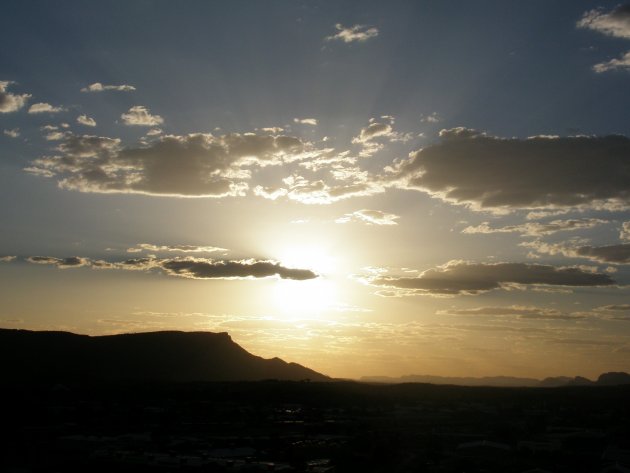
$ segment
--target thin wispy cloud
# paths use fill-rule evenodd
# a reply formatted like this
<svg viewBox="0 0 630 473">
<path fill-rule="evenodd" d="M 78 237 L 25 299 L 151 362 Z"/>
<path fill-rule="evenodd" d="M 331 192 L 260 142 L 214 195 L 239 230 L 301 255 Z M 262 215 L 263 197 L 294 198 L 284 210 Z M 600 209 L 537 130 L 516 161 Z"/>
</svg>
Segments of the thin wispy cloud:
<svg viewBox="0 0 630 473">
<path fill-rule="evenodd" d="M 95 92 L 114 91 L 129 92 L 134 91 L 137 89 L 133 86 L 125 84 L 117 85 L 104 85 L 100 82 L 96 82 L 91 84 L 86 87 L 81 89 L 81 92 L 87 93 L 88 92 Z"/>
<path fill-rule="evenodd" d="M 401 218 L 397 215 L 376 210 L 363 209 L 345 215 L 335 220 L 336 223 L 344 224 L 348 223 L 355 222 L 371 225 L 388 226 L 397 225 L 396 220 Z"/>
<path fill-rule="evenodd" d="M 334 26 L 338 33 L 325 37 L 326 41 L 341 41 L 345 43 L 360 42 L 364 42 L 379 35 L 379 31 L 378 28 L 358 24 L 350 27 L 345 27 L 339 23 Z"/>
</svg>

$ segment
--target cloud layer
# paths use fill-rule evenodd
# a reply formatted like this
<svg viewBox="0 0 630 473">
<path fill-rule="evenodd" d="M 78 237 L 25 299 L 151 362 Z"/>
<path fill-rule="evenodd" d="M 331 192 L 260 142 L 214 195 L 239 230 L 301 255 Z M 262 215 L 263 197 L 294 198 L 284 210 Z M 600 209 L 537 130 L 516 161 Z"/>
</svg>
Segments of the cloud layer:
<svg viewBox="0 0 630 473">
<path fill-rule="evenodd" d="M 273 261 L 248 259 L 244 260 L 229 260 L 225 261 L 202 258 L 184 258 L 162 259 L 151 257 L 130 259 L 120 262 L 112 262 L 79 257 L 58 258 L 47 256 L 32 256 L 25 259 L 30 263 L 55 266 L 61 269 L 84 267 L 91 267 L 97 269 L 114 269 L 140 271 L 160 270 L 168 275 L 192 279 L 254 279 L 272 277 L 276 276 L 282 279 L 305 280 L 317 278 L 317 274 L 307 269 L 288 268 Z"/>
<path fill-rule="evenodd" d="M 624 136 L 534 137 L 526 139 L 498 138 L 466 127 L 440 131 L 441 141 L 415 152 L 392 168 L 392 179 L 401 187 L 420 190 L 448 202 L 467 205 L 474 209 L 501 211 L 537 208 L 625 208 L 630 202 L 630 169 L 627 165 L 630 154 L 630 139 Z"/>
<path fill-rule="evenodd" d="M 310 156 L 311 146 L 294 137 L 234 133 L 228 135 L 194 134 L 179 136 L 164 136 L 144 146 L 123 148 L 119 139 L 86 135 L 65 134 L 57 149 L 62 155 L 38 158 L 26 171 L 45 176 L 59 178 L 59 187 L 86 192 L 113 193 L 133 193 L 190 197 L 218 197 L 240 195 L 248 188 L 247 181 L 251 178 L 252 168 L 292 162 Z"/>
<path fill-rule="evenodd" d="M 585 270 L 578 267 L 565 267 L 561 268 L 547 265 L 516 263 L 475 263 L 459 261 L 451 261 L 445 265 L 425 271 L 416 277 L 378 275 L 369 277 L 364 280 L 371 285 L 390 289 L 389 293 L 381 294 L 398 296 L 409 295 L 473 295 L 496 289 L 523 286 L 547 286 L 586 287 L 609 286 L 615 284 L 609 275 Z"/>
</svg>

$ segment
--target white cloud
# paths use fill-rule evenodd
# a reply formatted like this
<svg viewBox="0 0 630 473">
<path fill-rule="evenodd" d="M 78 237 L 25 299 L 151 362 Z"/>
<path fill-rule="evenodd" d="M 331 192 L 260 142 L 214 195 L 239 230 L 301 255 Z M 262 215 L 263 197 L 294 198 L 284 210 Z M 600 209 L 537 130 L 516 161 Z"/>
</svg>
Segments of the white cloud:
<svg viewBox="0 0 630 473">
<path fill-rule="evenodd" d="M 336 24 L 337 33 L 325 38 L 328 41 L 339 40 L 345 43 L 358 42 L 364 42 L 371 38 L 377 37 L 380 31 L 375 27 L 370 27 L 363 25 L 355 25 L 351 27 L 345 27 L 340 24 Z"/>
<path fill-rule="evenodd" d="M 183 245 L 158 245 L 146 243 L 140 243 L 134 247 L 126 249 L 128 253 L 136 253 L 144 251 L 157 252 L 172 252 L 195 253 L 223 252 L 228 250 L 224 248 L 209 246 Z"/>
<path fill-rule="evenodd" d="M 92 118 L 88 116 L 84 114 L 77 117 L 77 122 L 85 126 L 95 127 L 97 125 L 95 120 Z"/>
<path fill-rule="evenodd" d="M 15 260 L 16 258 L 16 256 L 0 256 L 0 262 L 10 262 Z"/>
<path fill-rule="evenodd" d="M 124 123 L 131 126 L 154 126 L 162 124 L 164 121 L 162 117 L 158 115 L 152 115 L 146 107 L 142 106 L 132 106 L 128 112 L 122 114 L 121 117 Z"/>
<path fill-rule="evenodd" d="M 582 18 L 576 25 L 581 28 L 587 28 L 611 36 L 630 39 L 630 4 L 616 6 L 611 12 L 604 12 L 600 9 L 591 10 L 585 13 Z"/>
<path fill-rule="evenodd" d="M 426 116 L 422 116 L 421 121 L 421 122 L 430 123 L 437 123 L 441 121 L 439 115 L 436 113 L 438 112 L 434 112 L 429 115 Z"/>
<path fill-rule="evenodd" d="M 619 58 L 613 59 L 609 61 L 601 63 L 596 64 L 593 66 L 593 70 L 598 73 L 601 73 L 617 69 L 630 69 L 630 51 L 628 51 Z"/>
<path fill-rule="evenodd" d="M 58 106 L 52 106 L 51 104 L 45 103 L 39 102 L 41 103 L 36 103 L 30 106 L 28 110 L 28 114 L 51 113 L 57 113 L 65 111 L 64 107 Z"/>
<path fill-rule="evenodd" d="M 104 85 L 100 82 L 96 82 L 86 87 L 81 89 L 81 92 L 92 92 L 115 91 L 121 91 L 125 92 L 134 91 L 137 89 L 133 86 L 124 84 L 120 85 Z"/>
<path fill-rule="evenodd" d="M 19 128 L 15 128 L 13 129 L 7 129 L 3 130 L 3 133 L 7 136 L 11 137 L 12 138 L 18 138 L 20 135 L 20 130 Z"/>
<path fill-rule="evenodd" d="M 335 220 L 336 223 L 343 224 L 353 222 L 358 222 L 371 225 L 380 225 L 378 226 L 387 225 L 385 226 L 397 225 L 396 221 L 399 217 L 398 215 L 387 213 L 377 210 L 362 209 L 345 215 Z"/>
<path fill-rule="evenodd" d="M 294 118 L 294 122 L 297 123 L 302 124 L 315 126 L 318 124 L 318 120 L 314 118 L 301 118 L 303 119 L 298 118 Z"/>
<path fill-rule="evenodd" d="M 630 241 L 630 221 L 626 222 L 623 222 L 622 225 L 619 236 L 622 241 Z"/>
<path fill-rule="evenodd" d="M 0 81 L 0 113 L 7 113 L 14 112 L 24 107 L 27 101 L 31 96 L 30 94 L 13 94 L 7 91 L 8 87 L 15 83 L 10 81 Z"/>
<path fill-rule="evenodd" d="M 574 231 L 587 228 L 591 228 L 608 223 L 604 220 L 591 218 L 556 220 L 544 223 L 538 222 L 528 222 L 523 224 L 494 228 L 490 227 L 487 221 L 477 226 L 469 226 L 462 230 L 462 233 L 472 234 L 509 233 L 520 233 L 526 236 L 537 236 L 548 235 L 563 231 Z"/>
</svg>

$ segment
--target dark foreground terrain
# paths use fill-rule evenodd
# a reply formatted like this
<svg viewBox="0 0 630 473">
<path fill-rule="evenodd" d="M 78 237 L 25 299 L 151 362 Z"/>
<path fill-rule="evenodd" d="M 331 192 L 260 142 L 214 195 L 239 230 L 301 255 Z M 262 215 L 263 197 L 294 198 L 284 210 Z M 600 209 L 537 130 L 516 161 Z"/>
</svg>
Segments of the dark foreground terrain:
<svg viewBox="0 0 630 473">
<path fill-rule="evenodd" d="M 263 381 L 253 382 L 183 383 L 93 383 L 87 384 L 3 383 L 4 400 L 1 405 L 0 472 L 259 472 L 266 471 L 307 472 L 597 472 L 630 471 L 630 386 L 580 386 L 552 388 L 494 388 L 439 386 L 422 384 L 373 385 L 346 382 Z"/>
</svg>

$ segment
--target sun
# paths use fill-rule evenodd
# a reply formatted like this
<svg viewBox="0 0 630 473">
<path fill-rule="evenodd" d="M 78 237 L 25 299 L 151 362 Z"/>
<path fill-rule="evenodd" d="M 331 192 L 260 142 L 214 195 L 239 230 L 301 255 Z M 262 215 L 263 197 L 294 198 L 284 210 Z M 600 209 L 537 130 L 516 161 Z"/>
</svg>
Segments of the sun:
<svg viewBox="0 0 630 473">
<path fill-rule="evenodd" d="M 286 315 L 298 317 L 304 315 L 311 316 L 321 314 L 332 309 L 338 304 L 337 297 L 337 284 L 334 279 L 337 271 L 337 260 L 321 247 L 313 245 L 307 246 L 294 246 L 283 249 L 279 254 L 277 260 L 285 267 L 311 270 L 318 274 L 317 278 L 303 281 L 279 280 L 274 284 L 273 293 L 273 303 L 276 308 Z"/>
</svg>

